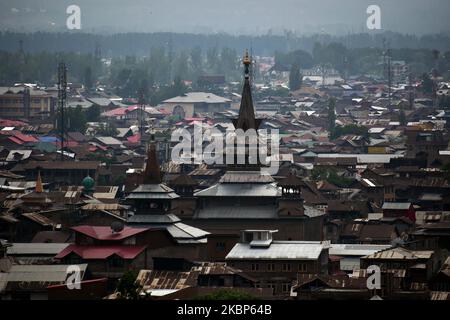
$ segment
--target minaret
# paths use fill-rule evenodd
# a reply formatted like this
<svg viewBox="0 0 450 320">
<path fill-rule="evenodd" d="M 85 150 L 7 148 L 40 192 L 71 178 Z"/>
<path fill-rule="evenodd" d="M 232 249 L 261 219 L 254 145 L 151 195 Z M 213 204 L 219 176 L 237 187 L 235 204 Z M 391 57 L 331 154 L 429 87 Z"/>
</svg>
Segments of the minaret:
<svg viewBox="0 0 450 320">
<path fill-rule="evenodd" d="M 162 182 L 160 168 L 156 150 L 156 145 L 154 139 L 154 135 L 152 132 L 150 144 L 148 148 L 146 166 L 144 171 L 143 180 L 143 184 L 159 184 Z"/>
<path fill-rule="evenodd" d="M 251 129 L 258 130 L 261 122 L 262 121 L 255 118 L 255 113 L 252 98 L 250 80 L 250 70 L 251 60 L 249 56 L 248 49 L 245 53 L 243 61 L 244 67 L 244 83 L 241 100 L 239 115 L 237 119 L 233 120 L 233 122 L 235 129 L 241 129 L 244 131 Z"/>
</svg>

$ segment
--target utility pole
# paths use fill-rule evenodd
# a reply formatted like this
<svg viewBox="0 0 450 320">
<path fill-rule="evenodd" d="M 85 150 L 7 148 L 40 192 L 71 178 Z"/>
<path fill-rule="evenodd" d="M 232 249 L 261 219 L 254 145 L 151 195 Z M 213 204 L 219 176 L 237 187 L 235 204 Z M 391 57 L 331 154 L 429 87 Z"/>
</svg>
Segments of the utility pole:
<svg viewBox="0 0 450 320">
<path fill-rule="evenodd" d="M 414 98 L 415 100 L 414 94 L 412 80 L 412 74 L 410 71 L 408 78 L 409 96 L 409 105 L 411 110 L 413 109 L 414 105 Z"/>
<path fill-rule="evenodd" d="M 64 156 L 63 152 L 64 146 L 65 126 L 64 111 L 66 99 L 67 81 L 67 69 L 65 63 L 61 62 L 58 66 L 58 106 L 60 114 L 60 124 L 59 126 L 61 138 L 61 161 L 64 161 Z"/>
<path fill-rule="evenodd" d="M 387 61 L 388 65 L 387 69 L 388 77 L 388 107 L 392 106 L 391 105 L 391 91 L 392 81 L 391 62 L 391 58 L 392 60 L 391 54 L 391 50 L 389 47 L 387 50 Z"/>
<path fill-rule="evenodd" d="M 144 118 L 145 112 L 145 105 L 144 88 L 140 88 L 139 91 L 139 96 L 138 100 L 139 108 L 139 130 L 141 137 L 141 141 L 143 138 L 143 137 L 145 130 Z"/>
</svg>

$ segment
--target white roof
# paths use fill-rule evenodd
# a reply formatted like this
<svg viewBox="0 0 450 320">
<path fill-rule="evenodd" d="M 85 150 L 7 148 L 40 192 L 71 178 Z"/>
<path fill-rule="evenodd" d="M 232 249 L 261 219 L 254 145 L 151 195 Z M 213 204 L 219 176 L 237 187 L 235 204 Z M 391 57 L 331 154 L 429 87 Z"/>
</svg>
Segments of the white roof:
<svg viewBox="0 0 450 320">
<path fill-rule="evenodd" d="M 385 250 L 391 247 L 390 245 L 383 245 L 361 244 L 330 244 L 329 253 L 330 255 L 345 256 L 364 256 L 372 254 L 380 251 Z"/>
<path fill-rule="evenodd" d="M 401 158 L 405 156 L 402 154 L 343 154 L 333 153 L 331 154 L 318 154 L 319 159 L 320 158 L 357 158 L 357 160 L 358 164 L 373 163 L 389 163 L 391 158 Z"/>
<path fill-rule="evenodd" d="M 263 248 L 259 247 L 253 248 L 247 243 L 237 243 L 226 257 L 226 260 L 248 259 L 251 260 L 317 260 L 325 246 L 322 242 L 316 241 L 273 241 L 269 247 Z"/>
<path fill-rule="evenodd" d="M 190 92 L 183 95 L 168 99 L 162 102 L 165 103 L 202 103 L 200 102 L 209 103 L 226 103 L 231 102 L 231 100 L 216 95 L 212 93 L 200 92 Z"/>
<path fill-rule="evenodd" d="M 386 129 L 381 127 L 377 127 L 375 128 L 371 128 L 367 131 L 370 133 L 380 133 L 384 131 Z"/>
</svg>

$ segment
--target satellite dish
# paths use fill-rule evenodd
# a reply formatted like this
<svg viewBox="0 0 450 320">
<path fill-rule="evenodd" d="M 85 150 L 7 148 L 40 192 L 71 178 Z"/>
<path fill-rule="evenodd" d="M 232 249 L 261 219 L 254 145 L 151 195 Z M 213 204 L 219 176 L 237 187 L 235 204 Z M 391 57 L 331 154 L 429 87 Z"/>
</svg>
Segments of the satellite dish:
<svg viewBox="0 0 450 320">
<path fill-rule="evenodd" d="M 117 233 L 121 232 L 124 228 L 124 224 L 120 222 L 116 221 L 111 223 L 111 229 L 113 233 Z"/>
</svg>

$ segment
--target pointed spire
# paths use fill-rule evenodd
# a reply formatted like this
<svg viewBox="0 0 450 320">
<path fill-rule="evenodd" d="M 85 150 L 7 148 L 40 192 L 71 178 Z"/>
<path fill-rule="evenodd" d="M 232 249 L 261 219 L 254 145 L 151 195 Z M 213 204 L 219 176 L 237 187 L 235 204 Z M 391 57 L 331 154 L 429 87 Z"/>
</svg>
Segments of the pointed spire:
<svg viewBox="0 0 450 320">
<path fill-rule="evenodd" d="M 162 182 L 160 168 L 158 159 L 156 151 L 156 145 L 154 139 L 154 133 L 152 133 L 150 142 L 147 154 L 147 158 L 146 165 L 143 178 L 143 184 L 158 184 Z"/>
<path fill-rule="evenodd" d="M 36 181 L 35 192 L 38 193 L 42 193 L 43 191 L 43 186 L 41 177 L 40 170 L 38 170 L 37 180 Z"/>
<path fill-rule="evenodd" d="M 251 60 L 247 49 L 243 59 L 244 69 L 244 85 L 241 100 L 240 108 L 239 113 L 239 117 L 233 121 L 235 129 L 241 129 L 245 131 L 249 129 L 258 129 L 261 121 L 255 118 L 255 113 L 252 98 L 250 82 L 249 68 L 251 64 Z"/>
</svg>

